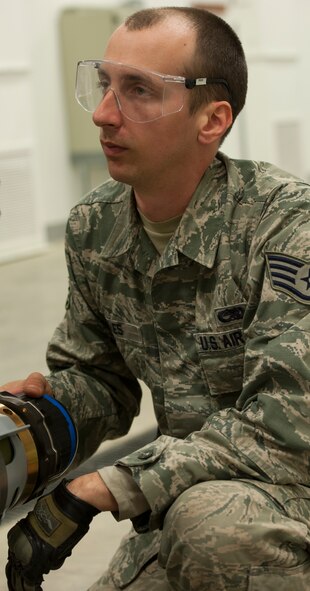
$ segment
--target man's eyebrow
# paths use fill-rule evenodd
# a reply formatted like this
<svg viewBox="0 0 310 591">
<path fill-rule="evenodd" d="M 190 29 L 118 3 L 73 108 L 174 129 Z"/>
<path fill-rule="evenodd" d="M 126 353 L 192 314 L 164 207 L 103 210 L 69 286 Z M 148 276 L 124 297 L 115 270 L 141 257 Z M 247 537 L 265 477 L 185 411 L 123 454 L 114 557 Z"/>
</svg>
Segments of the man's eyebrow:
<svg viewBox="0 0 310 591">
<path fill-rule="evenodd" d="M 152 76 L 151 76 L 146 73 L 128 73 L 130 72 L 122 74 L 122 78 L 126 81 L 133 82 L 140 82 L 144 81 L 148 82 L 152 81 Z"/>
<path fill-rule="evenodd" d="M 153 77 L 146 72 L 140 73 L 132 72 L 128 71 L 130 72 L 122 72 L 120 76 L 121 80 L 127 82 L 125 81 L 132 82 L 151 82 Z M 104 77 L 110 80 L 111 80 L 111 76 L 108 71 L 104 68 L 99 67 L 98 70 L 99 77 Z"/>
</svg>

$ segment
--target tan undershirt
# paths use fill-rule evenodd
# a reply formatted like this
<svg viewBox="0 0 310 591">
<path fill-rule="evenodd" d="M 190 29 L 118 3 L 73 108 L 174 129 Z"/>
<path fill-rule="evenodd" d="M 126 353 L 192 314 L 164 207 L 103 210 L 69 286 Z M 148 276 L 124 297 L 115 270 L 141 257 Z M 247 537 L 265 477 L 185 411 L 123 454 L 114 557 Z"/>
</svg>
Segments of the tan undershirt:
<svg viewBox="0 0 310 591">
<path fill-rule="evenodd" d="M 178 226 L 182 216 L 177 216 L 161 222 L 153 222 L 149 220 L 138 210 L 145 231 L 159 253 L 162 254 L 165 248 Z"/>
<path fill-rule="evenodd" d="M 150 509 L 150 507 L 145 497 L 132 477 L 129 469 L 125 467 L 108 466 L 100 469 L 98 471 L 105 484 L 114 497 L 118 505 L 118 511 L 112 513 L 117 521 L 133 518 L 141 514 Z"/>
</svg>

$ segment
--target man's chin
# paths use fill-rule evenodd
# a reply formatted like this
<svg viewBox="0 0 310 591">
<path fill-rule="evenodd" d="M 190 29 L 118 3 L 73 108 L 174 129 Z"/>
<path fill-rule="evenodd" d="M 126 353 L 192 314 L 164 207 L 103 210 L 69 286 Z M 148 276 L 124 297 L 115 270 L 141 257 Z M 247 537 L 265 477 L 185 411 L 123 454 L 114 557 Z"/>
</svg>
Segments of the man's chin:
<svg viewBox="0 0 310 591">
<path fill-rule="evenodd" d="M 128 171 L 122 170 L 118 167 L 108 162 L 108 169 L 110 176 L 110 177 L 119 182 L 127 184 L 131 184 L 133 179 L 132 180 L 132 176 Z"/>
</svg>

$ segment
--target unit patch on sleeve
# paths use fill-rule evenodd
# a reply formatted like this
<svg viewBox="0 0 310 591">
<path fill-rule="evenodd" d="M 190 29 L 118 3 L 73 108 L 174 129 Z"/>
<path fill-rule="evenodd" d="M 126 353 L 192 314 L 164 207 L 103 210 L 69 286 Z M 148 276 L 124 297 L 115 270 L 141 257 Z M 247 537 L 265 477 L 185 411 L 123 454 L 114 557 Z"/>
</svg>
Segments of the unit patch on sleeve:
<svg viewBox="0 0 310 591">
<path fill-rule="evenodd" d="M 310 304 L 310 263 L 301 260 L 286 254 L 276 253 L 267 253 L 266 257 L 271 283 L 274 290 L 284 292 L 303 304 Z"/>
</svg>

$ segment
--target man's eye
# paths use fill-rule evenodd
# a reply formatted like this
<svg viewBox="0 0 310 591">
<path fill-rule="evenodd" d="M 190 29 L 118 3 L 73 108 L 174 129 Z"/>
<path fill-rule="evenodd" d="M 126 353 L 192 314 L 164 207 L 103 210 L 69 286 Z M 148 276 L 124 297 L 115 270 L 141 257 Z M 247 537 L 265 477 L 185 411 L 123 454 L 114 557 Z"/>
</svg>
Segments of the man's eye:
<svg viewBox="0 0 310 591">
<path fill-rule="evenodd" d="M 97 87 L 103 94 L 106 92 L 110 84 L 108 80 L 107 80 L 101 79 L 103 80 L 98 80 Z"/>
<path fill-rule="evenodd" d="M 153 99 L 157 98 L 158 92 L 158 90 L 151 85 L 140 84 L 136 84 L 129 87 L 128 88 L 126 93 L 128 97 L 129 97 L 140 99 Z"/>
<path fill-rule="evenodd" d="M 141 96 L 149 95 L 150 93 L 149 89 L 143 86 L 137 86 L 133 88 L 133 92 L 134 91 L 136 95 Z"/>
</svg>

